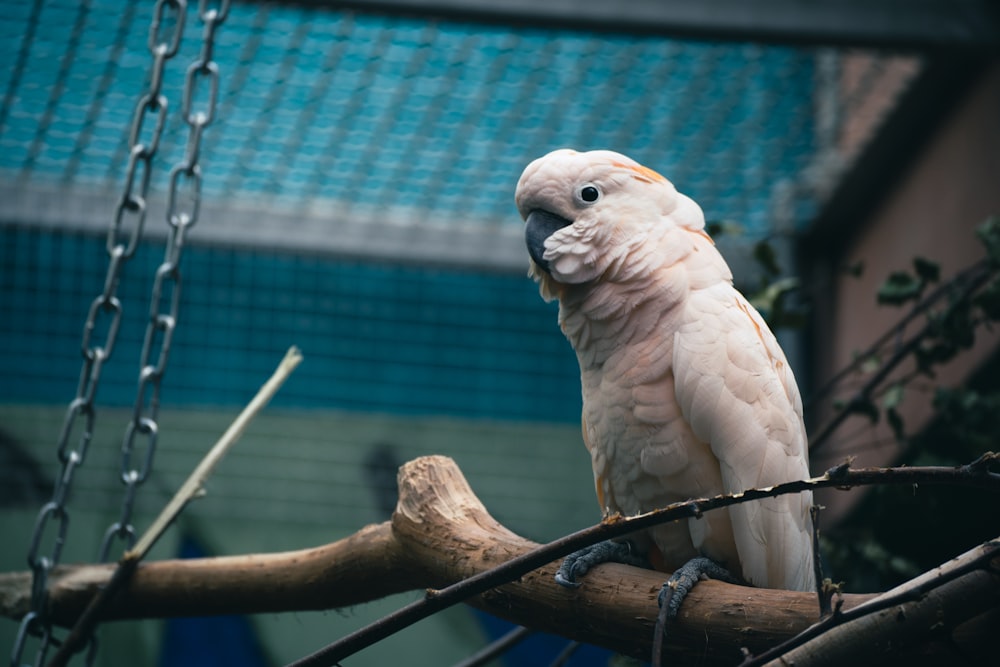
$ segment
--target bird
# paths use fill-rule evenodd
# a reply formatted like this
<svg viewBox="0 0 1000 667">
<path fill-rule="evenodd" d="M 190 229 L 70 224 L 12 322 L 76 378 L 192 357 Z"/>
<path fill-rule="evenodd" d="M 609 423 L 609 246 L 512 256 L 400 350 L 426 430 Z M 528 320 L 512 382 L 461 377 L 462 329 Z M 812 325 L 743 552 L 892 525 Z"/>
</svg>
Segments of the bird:
<svg viewBox="0 0 1000 667">
<path fill-rule="evenodd" d="M 528 163 L 516 185 L 515 204 L 523 221 L 530 271 L 545 301 L 558 300 L 558 325 L 576 353 L 581 378 L 583 439 L 591 459 L 598 505 L 605 516 L 631 516 L 683 501 L 809 478 L 807 439 L 799 390 L 785 354 L 760 314 L 734 286 L 732 272 L 706 230 L 703 209 L 659 173 L 613 150 L 577 151 L 563 147 Z M 555 578 L 564 586 L 577 586 L 588 569 L 607 560 L 647 565 L 672 574 L 659 597 L 674 617 L 687 591 L 703 576 L 762 587 L 804 591 L 816 589 L 809 491 L 739 504 L 632 534 L 622 541 L 597 544 L 567 557 Z"/>
</svg>

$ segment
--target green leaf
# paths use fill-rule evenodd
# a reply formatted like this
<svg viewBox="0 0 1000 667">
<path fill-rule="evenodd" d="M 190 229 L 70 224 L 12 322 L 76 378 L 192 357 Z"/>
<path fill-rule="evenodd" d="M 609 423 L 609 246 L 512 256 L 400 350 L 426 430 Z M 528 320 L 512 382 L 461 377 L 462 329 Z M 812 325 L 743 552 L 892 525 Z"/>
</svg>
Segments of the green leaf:
<svg viewBox="0 0 1000 667">
<path fill-rule="evenodd" d="M 785 307 L 785 296 L 800 288 L 800 281 L 793 277 L 786 277 L 772 282 L 751 297 L 749 301 L 761 314 L 771 328 L 800 328 L 805 326 L 806 320 L 804 314 L 797 309 L 789 309 Z"/>
<path fill-rule="evenodd" d="M 914 353 L 916 360 L 918 371 L 932 378 L 935 377 L 932 366 L 944 363 L 952 359 L 957 354 L 957 347 L 953 344 L 941 342 L 933 343 L 926 341 L 915 349 Z"/>
<path fill-rule="evenodd" d="M 796 277 L 787 277 L 774 281 L 767 285 L 761 290 L 753 295 L 749 300 L 754 307 L 761 311 L 771 312 L 783 296 L 799 288 L 800 282 Z"/>
<path fill-rule="evenodd" d="M 767 241 L 763 240 L 754 245 L 753 256 L 755 259 L 768 274 L 775 276 L 781 273 L 773 247 Z"/>
<path fill-rule="evenodd" d="M 941 316 L 938 331 L 943 343 L 952 345 L 964 349 L 972 348 L 975 338 L 975 324 L 972 317 L 969 301 L 964 300 L 950 304 Z"/>
<path fill-rule="evenodd" d="M 893 410 L 900 405 L 904 396 L 904 387 L 902 383 L 898 382 L 891 385 L 883 395 L 882 402 L 883 407 L 888 410 Z"/>
<path fill-rule="evenodd" d="M 743 226 L 739 223 L 727 220 L 712 220 L 706 222 L 705 231 L 714 238 L 725 235 L 739 236 L 743 234 Z"/>
<path fill-rule="evenodd" d="M 849 413 L 868 416 L 873 424 L 877 423 L 880 417 L 880 413 L 879 409 L 871 399 L 863 399 L 855 398 L 848 404 L 846 408 Z"/>
<path fill-rule="evenodd" d="M 973 299 L 974 305 L 978 307 L 985 316 L 992 321 L 996 321 L 1000 320 L 1000 277 L 994 277 Z"/>
<path fill-rule="evenodd" d="M 794 311 L 787 311 L 783 309 L 779 309 L 774 312 L 768 322 L 772 328 L 803 329 L 808 325 L 809 321 L 806 313 Z"/>
<path fill-rule="evenodd" d="M 864 359 L 864 360 L 860 365 L 860 370 L 865 373 L 872 373 L 878 370 L 881 365 L 881 360 L 877 355 L 873 354 Z"/>
<path fill-rule="evenodd" d="M 987 256 L 994 267 L 1000 267 L 1000 216 L 992 216 L 976 227 L 976 234 L 985 247 Z"/>
<path fill-rule="evenodd" d="M 922 287 L 928 283 L 938 281 L 940 277 L 940 266 L 937 264 L 919 256 L 913 259 L 914 268 L 918 277 L 922 283 Z"/>
<path fill-rule="evenodd" d="M 877 300 L 879 304 L 900 305 L 910 300 L 918 299 L 922 291 L 924 283 L 905 271 L 898 271 L 890 274 L 886 280 L 879 288 L 877 294 Z"/>
<path fill-rule="evenodd" d="M 855 262 L 844 267 L 844 272 L 851 277 L 860 278 L 863 274 L 865 266 L 863 259 Z"/>
<path fill-rule="evenodd" d="M 898 411 L 893 408 L 888 408 L 886 412 L 887 421 L 892 429 L 892 430 L 897 441 L 903 441 L 905 438 L 905 434 L 903 421 Z"/>
<path fill-rule="evenodd" d="M 932 402 L 933 408 L 943 416 L 948 418 L 954 414 L 960 407 L 961 398 L 962 391 L 949 387 L 940 386 L 935 389 L 935 393 Z"/>
</svg>

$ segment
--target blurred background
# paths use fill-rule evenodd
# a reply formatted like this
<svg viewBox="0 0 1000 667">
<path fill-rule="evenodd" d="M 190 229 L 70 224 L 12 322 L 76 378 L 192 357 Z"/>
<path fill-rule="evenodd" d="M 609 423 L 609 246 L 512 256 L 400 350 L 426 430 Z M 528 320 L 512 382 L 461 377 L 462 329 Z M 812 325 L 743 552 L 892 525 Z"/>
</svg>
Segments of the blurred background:
<svg viewBox="0 0 1000 667">
<path fill-rule="evenodd" d="M 213 117 L 200 136 L 201 202 L 180 262 L 176 326 L 155 400 L 138 382 L 156 275 L 169 240 L 170 169 L 191 154 L 184 114 L 185 71 L 201 52 L 203 26 L 193 2 L 181 27 L 173 3 L 47 0 L 0 4 L 0 477 L 4 571 L 23 570 L 35 521 L 61 470 L 56 448 L 80 381 L 88 315 L 109 274 L 108 234 L 138 243 L 116 272 L 121 323 L 93 394 L 93 438 L 66 504 L 69 520 L 61 563 L 94 561 L 125 500 L 122 471 L 149 460 L 130 521 L 141 531 L 294 343 L 306 359 L 213 477 L 206 496 L 189 507 L 152 556 L 238 554 L 303 548 L 332 541 L 388 517 L 395 503 L 395 469 L 404 461 L 429 453 L 452 456 L 493 515 L 518 534 L 543 542 L 598 521 L 590 464 L 579 438 L 580 388 L 575 357 L 531 280 L 512 191 L 525 164 L 554 148 L 615 149 L 659 171 L 703 206 L 742 288 L 751 293 L 773 274 L 758 259 L 765 240 L 785 275 L 799 275 L 802 288 L 790 298 L 805 320 L 778 331 L 807 398 L 894 324 L 900 312 L 877 305 L 874 294 L 887 275 L 921 255 L 934 260 L 946 279 L 984 255 L 971 230 L 1000 207 L 1000 22 L 990 2 L 792 2 L 614 3 L 358 2 L 234 2 L 213 38 L 219 78 Z M 198 624 L 116 623 L 102 629 L 97 664 L 230 664 L 209 652 L 214 643 L 235 665 L 287 663 L 415 598 L 410 594 L 352 609 L 231 619 L 235 644 L 198 641 Z M 467 609 L 449 610 L 354 657 L 349 665 L 385 664 L 405 654 L 410 665 L 446 665 L 478 650 L 501 625 Z M 816 473 L 852 454 L 864 466 L 908 460 L 908 441 L 858 416 L 812 456 Z M 934 379 L 940 385 L 996 387 L 996 333 L 984 335 Z M 130 139 L 152 137 L 162 117 L 162 135 L 145 175 L 149 180 L 142 234 L 121 207 L 130 168 Z M 137 113 L 137 103 L 151 85 L 151 35 L 184 35 L 161 77 L 166 113 Z M 931 392 L 916 391 L 898 406 L 911 435 L 932 427 Z M 154 412 L 158 432 L 122 461 L 122 442 L 137 414 Z M 824 496 L 830 530 L 851 520 L 864 493 Z M 563 644 L 537 642 L 508 664 L 547 664 Z M 966 536 L 938 540 L 931 565 L 968 547 Z M 836 394 L 809 403 L 812 428 L 831 414 Z M 854 590 L 872 590 L 893 581 L 872 574 L 853 578 Z M 205 82 L 190 94 L 197 109 L 211 103 Z M 580 653 L 573 664 L 607 664 L 607 655 Z M 111 323 L 105 312 L 90 339 L 106 340 Z M 4 621 L 0 645 L 12 645 L 18 624 Z M 997 533 L 996 510 L 985 509 L 986 538 Z"/>
</svg>

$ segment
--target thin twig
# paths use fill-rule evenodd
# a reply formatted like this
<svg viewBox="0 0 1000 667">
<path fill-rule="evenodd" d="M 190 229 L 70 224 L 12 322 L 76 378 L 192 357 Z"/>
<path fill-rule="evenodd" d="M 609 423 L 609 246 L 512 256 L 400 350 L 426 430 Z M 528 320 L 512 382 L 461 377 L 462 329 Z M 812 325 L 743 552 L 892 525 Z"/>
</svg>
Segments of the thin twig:
<svg viewBox="0 0 1000 667">
<path fill-rule="evenodd" d="M 266 405 L 302 360 L 302 355 L 297 347 L 291 346 L 273 374 L 233 422 L 195 469 L 132 549 L 125 554 L 125 558 L 141 560 L 183 509 L 188 502 L 203 493 L 204 484 L 222 458 L 238 440 L 250 422 Z"/>
<path fill-rule="evenodd" d="M 581 646 L 581 642 L 577 641 L 570 641 L 549 665 L 549 667 L 563 667 L 569 660 L 572 656 Z"/>
<path fill-rule="evenodd" d="M 652 645 L 651 660 L 652 667 L 661 667 L 666 625 L 668 621 L 667 617 L 670 605 L 668 599 L 664 599 L 658 611 L 655 627 L 655 632 Z M 669 588 L 667 590 L 668 595 L 672 592 Z"/>
<path fill-rule="evenodd" d="M 452 667 L 480 667 L 509 650 L 532 634 L 534 630 L 519 625 L 467 658 L 457 663 Z"/>
<path fill-rule="evenodd" d="M 806 402 L 806 408 L 810 407 L 830 392 L 845 378 L 874 355 L 886 344 L 894 338 L 899 336 L 912 321 L 924 313 L 940 299 L 950 294 L 963 283 L 971 281 L 967 289 L 969 293 L 979 287 L 984 279 L 992 273 L 988 259 L 983 259 L 959 273 L 949 281 L 939 286 L 919 302 L 913 305 L 910 311 L 891 328 L 883 334 L 864 352 L 856 356 L 852 362 L 843 368 L 810 395 Z"/>
<path fill-rule="evenodd" d="M 57 652 L 49 663 L 47 667 L 64 667 L 75 653 L 84 648 L 97 626 L 102 610 L 129 579 L 142 559 L 191 499 L 203 493 L 203 485 L 225 453 L 233 446 L 253 418 L 269 401 L 302 359 L 299 349 L 293 345 L 289 350 L 273 374 L 203 459 L 132 549 L 126 552 L 120 560 L 107 585 L 93 598 L 78 619 Z"/>
<path fill-rule="evenodd" d="M 810 510 L 812 529 L 812 547 L 814 576 L 817 592 L 820 617 L 824 618 L 832 613 L 831 604 L 832 592 L 826 587 L 820 552 L 819 533 L 819 519 L 822 508 L 820 505 L 811 505 Z"/>
<path fill-rule="evenodd" d="M 1000 474 L 989 471 L 989 466 L 1000 460 L 997 454 L 989 452 L 970 464 L 957 467 L 940 466 L 851 469 L 847 463 L 832 468 L 822 476 L 742 492 L 686 501 L 631 517 L 612 516 L 600 524 L 570 534 L 510 560 L 492 569 L 478 574 L 439 590 L 430 590 L 424 599 L 412 603 L 292 663 L 288 667 L 328 667 L 424 618 L 488 590 L 517 579 L 527 573 L 581 548 L 666 522 L 699 516 L 704 512 L 764 498 L 828 487 L 846 488 L 879 484 L 957 484 L 1000 491 Z"/>
<path fill-rule="evenodd" d="M 821 395 L 831 389 L 833 384 L 865 359 L 873 354 L 894 336 L 901 335 L 911 320 L 928 309 L 933 303 L 946 295 L 953 294 L 956 289 L 960 289 L 962 298 L 966 298 L 985 283 L 994 274 L 988 260 L 982 260 L 959 274 L 951 281 L 937 288 L 933 293 L 918 304 L 914 306 L 913 310 L 863 354 L 827 383 L 817 394 Z M 898 346 L 893 354 L 855 393 L 843 408 L 814 435 L 809 438 L 809 452 L 814 453 L 827 443 L 834 432 L 854 412 L 853 407 L 868 401 L 872 392 L 888 377 L 891 372 L 911 354 L 923 341 L 936 324 L 929 320 L 912 338 Z M 967 283 L 960 288 L 956 286 L 960 283 Z"/>
</svg>

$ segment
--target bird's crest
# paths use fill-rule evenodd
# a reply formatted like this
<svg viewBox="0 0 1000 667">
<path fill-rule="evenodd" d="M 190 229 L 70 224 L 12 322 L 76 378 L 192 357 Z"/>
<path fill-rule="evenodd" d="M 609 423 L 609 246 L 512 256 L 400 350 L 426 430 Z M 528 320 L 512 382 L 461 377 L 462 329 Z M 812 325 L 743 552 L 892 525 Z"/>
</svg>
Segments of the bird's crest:
<svg viewBox="0 0 1000 667">
<path fill-rule="evenodd" d="M 667 179 L 657 172 L 649 168 L 639 164 L 630 164 L 619 162 L 611 162 L 614 167 L 627 169 L 633 172 L 632 177 L 640 181 L 648 183 L 661 182 L 665 182 Z"/>
</svg>

